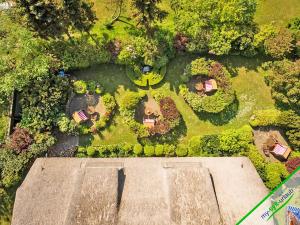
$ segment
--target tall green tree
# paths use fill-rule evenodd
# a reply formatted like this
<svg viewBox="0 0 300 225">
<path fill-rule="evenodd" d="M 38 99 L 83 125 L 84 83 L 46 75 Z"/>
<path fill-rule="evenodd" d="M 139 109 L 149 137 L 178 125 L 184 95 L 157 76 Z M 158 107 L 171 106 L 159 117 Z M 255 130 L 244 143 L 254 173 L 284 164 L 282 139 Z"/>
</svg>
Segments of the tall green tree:
<svg viewBox="0 0 300 225">
<path fill-rule="evenodd" d="M 196 0 L 192 1 L 188 0 L 172 0 L 171 2 L 173 10 L 175 11 L 175 25 L 178 32 L 187 35 L 190 39 L 188 46 L 189 51 L 209 51 L 214 54 L 218 55 L 227 54 L 232 50 L 251 50 L 251 43 L 254 35 L 255 27 L 253 20 L 256 9 L 256 0 Z"/>
<path fill-rule="evenodd" d="M 90 31 L 95 23 L 95 22 L 97 18 L 95 13 L 92 8 L 93 4 L 89 2 L 87 2 L 80 0 L 63 0 L 63 8 L 64 12 L 68 17 L 70 24 L 75 30 L 88 33 L 90 36 Z"/>
<path fill-rule="evenodd" d="M 132 0 L 132 5 L 136 11 L 134 15 L 137 21 L 137 26 L 141 25 L 145 28 L 147 32 L 149 32 L 156 21 L 161 21 L 166 17 L 167 13 L 167 12 L 161 9 L 157 6 L 161 1 L 162 0 Z"/>
<path fill-rule="evenodd" d="M 65 17 L 62 8 L 57 6 L 54 1 L 34 0 L 17 0 L 17 4 L 27 19 L 29 27 L 35 31 L 43 38 L 60 38 L 63 34 L 67 33 L 68 25 L 68 21 Z"/>
</svg>

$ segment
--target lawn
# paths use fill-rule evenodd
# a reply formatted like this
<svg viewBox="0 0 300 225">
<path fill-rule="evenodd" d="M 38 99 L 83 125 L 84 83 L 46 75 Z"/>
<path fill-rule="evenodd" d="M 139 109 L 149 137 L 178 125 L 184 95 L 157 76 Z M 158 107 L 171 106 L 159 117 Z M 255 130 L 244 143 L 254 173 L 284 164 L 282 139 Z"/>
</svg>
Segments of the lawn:
<svg viewBox="0 0 300 225">
<path fill-rule="evenodd" d="M 238 110 L 232 115 L 227 116 L 225 121 L 221 120 L 217 117 L 204 117 L 195 113 L 187 104 L 182 97 L 178 95 L 178 87 L 181 82 L 179 78 L 187 64 L 191 62 L 195 56 L 180 56 L 174 59 L 169 63 L 167 73 L 164 81 L 156 88 L 164 91 L 174 99 L 175 103 L 183 118 L 185 133 L 180 137 L 179 141 L 185 142 L 193 136 L 207 134 L 218 133 L 226 129 L 233 128 L 238 128 L 248 123 L 253 111 L 257 109 L 268 109 L 274 107 L 274 102 L 271 96 L 269 87 L 265 84 L 264 79 L 260 72 L 259 66 L 265 60 L 257 58 L 246 58 L 239 56 L 229 56 L 217 59 L 229 68 L 233 76 L 232 81 L 233 87 L 236 92 L 238 101 Z M 77 72 L 75 75 L 78 79 L 91 80 L 96 80 L 104 86 L 106 91 L 111 93 L 116 97 L 117 101 L 122 91 L 127 90 L 137 91 L 139 89 L 132 84 L 126 76 L 124 67 L 111 64 L 106 64 L 93 67 L 89 69 Z M 112 144 L 121 142 L 136 143 L 137 139 L 124 122 L 118 112 L 117 112 L 110 126 L 103 132 L 99 135 L 81 138 L 81 145 L 87 145 Z"/>
<path fill-rule="evenodd" d="M 299 0 L 258 0 L 257 12 L 256 13 L 255 20 L 257 23 L 262 25 L 265 24 L 273 23 L 278 26 L 284 26 L 284 28 L 290 19 L 300 15 L 300 4 Z"/>
</svg>

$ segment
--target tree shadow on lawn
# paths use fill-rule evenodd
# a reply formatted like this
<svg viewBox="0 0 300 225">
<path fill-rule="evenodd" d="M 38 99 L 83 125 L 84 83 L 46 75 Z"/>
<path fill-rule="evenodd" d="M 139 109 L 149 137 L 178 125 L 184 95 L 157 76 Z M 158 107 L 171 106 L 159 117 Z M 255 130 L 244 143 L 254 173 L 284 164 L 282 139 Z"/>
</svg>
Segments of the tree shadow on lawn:
<svg viewBox="0 0 300 225">
<path fill-rule="evenodd" d="M 147 145 L 166 144 L 171 144 L 175 145 L 179 143 L 180 139 L 181 138 L 187 135 L 187 127 L 184 120 L 182 119 L 181 118 L 179 125 L 174 128 L 169 132 L 167 134 L 161 135 L 155 135 L 150 137 L 144 138 L 140 138 L 139 141 L 142 144 Z"/>
<path fill-rule="evenodd" d="M 239 101 L 236 99 L 234 102 L 227 107 L 221 112 L 216 114 L 212 113 L 205 113 L 207 112 L 197 113 L 197 115 L 200 120 L 208 121 L 217 126 L 221 126 L 226 124 L 236 116 L 238 112 L 239 106 Z"/>
</svg>

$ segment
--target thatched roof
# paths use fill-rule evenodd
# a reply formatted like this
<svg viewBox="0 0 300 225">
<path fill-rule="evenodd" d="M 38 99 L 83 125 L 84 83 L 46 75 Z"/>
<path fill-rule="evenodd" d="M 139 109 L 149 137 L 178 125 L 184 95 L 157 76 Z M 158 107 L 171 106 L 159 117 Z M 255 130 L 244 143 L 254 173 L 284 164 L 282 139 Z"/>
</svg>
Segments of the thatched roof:
<svg viewBox="0 0 300 225">
<path fill-rule="evenodd" d="M 14 208 L 12 225 L 72 225 L 76 224 L 93 225 L 173 225 L 188 224 L 202 225 L 233 224 L 266 195 L 267 191 L 250 161 L 246 158 L 137 158 L 93 159 L 65 158 L 47 158 L 37 159 L 17 192 Z"/>
</svg>

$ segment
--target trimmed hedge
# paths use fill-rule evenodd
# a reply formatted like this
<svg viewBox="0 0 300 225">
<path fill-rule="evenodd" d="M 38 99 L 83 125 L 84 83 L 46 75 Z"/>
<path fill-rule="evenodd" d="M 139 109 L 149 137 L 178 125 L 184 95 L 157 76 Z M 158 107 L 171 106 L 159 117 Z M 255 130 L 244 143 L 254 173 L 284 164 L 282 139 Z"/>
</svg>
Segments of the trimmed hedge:
<svg viewBox="0 0 300 225">
<path fill-rule="evenodd" d="M 166 66 L 164 66 L 157 71 L 152 71 L 148 73 L 143 74 L 140 70 L 140 68 L 134 68 L 127 66 L 126 69 L 126 73 L 128 77 L 132 82 L 138 86 L 144 87 L 151 86 L 155 85 L 159 83 L 163 80 L 166 73 Z"/>
<path fill-rule="evenodd" d="M 214 94 L 210 95 L 198 95 L 197 93 L 193 92 L 184 84 L 179 86 L 179 93 L 192 108 L 195 112 L 219 113 L 223 111 L 230 105 L 234 102 L 236 98 L 235 93 L 231 88 L 230 75 L 226 68 L 219 63 L 211 60 L 206 60 L 202 57 L 191 62 L 191 64 L 187 66 L 184 73 L 181 78 L 186 84 L 194 76 L 202 76 L 208 79 L 212 78 L 216 80 L 218 86 L 218 90 Z"/>
</svg>

